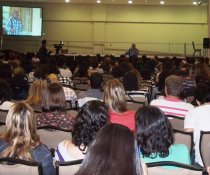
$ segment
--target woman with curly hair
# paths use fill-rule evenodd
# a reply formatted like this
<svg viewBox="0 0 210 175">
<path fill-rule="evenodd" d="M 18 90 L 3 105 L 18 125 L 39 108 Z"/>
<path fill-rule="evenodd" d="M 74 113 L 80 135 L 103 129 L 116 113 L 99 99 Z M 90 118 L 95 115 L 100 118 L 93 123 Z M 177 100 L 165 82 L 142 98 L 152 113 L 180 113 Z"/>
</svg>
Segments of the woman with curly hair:
<svg viewBox="0 0 210 175">
<path fill-rule="evenodd" d="M 72 133 L 72 140 L 66 140 L 60 143 L 57 148 L 55 154 L 55 159 L 61 161 L 61 162 L 75 160 L 79 159 L 83 159 L 85 155 L 84 155 L 89 145 L 95 138 L 96 134 L 103 126 L 107 124 L 109 114 L 108 109 L 104 103 L 100 101 L 90 101 L 86 103 L 85 103 L 78 114 L 76 118 Z"/>
<path fill-rule="evenodd" d="M 172 161 L 179 162 L 187 164 L 190 164 L 190 159 L 188 147 L 182 144 L 173 144 L 173 140 L 174 142 L 172 127 L 168 119 L 161 110 L 156 107 L 150 106 L 144 106 L 137 111 L 136 116 L 136 136 L 141 156 L 141 157 L 145 163 L 155 162 L 162 161 Z"/>
<path fill-rule="evenodd" d="M 12 157 L 29 161 L 34 161 L 39 162 L 42 164 L 43 170 L 43 175 L 53 175 L 55 174 L 55 170 L 53 166 L 53 159 L 50 151 L 45 145 L 41 144 L 39 137 L 37 134 L 36 124 L 36 120 L 34 115 L 33 110 L 28 104 L 24 103 L 15 103 L 10 109 L 7 116 L 6 121 L 6 128 L 5 132 L 0 135 L 0 157 Z"/>
</svg>

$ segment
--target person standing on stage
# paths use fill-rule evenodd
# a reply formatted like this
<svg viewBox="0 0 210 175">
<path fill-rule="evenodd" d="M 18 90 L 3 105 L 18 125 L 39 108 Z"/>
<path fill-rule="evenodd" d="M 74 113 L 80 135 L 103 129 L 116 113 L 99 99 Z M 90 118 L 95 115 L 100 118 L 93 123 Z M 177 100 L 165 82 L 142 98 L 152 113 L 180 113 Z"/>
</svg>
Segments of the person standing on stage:
<svg viewBox="0 0 210 175">
<path fill-rule="evenodd" d="M 136 44 L 134 43 L 132 43 L 131 48 L 124 54 L 129 56 L 129 61 L 133 63 L 133 61 L 134 63 L 137 58 L 138 58 L 139 52 L 140 51 L 136 48 Z"/>
</svg>

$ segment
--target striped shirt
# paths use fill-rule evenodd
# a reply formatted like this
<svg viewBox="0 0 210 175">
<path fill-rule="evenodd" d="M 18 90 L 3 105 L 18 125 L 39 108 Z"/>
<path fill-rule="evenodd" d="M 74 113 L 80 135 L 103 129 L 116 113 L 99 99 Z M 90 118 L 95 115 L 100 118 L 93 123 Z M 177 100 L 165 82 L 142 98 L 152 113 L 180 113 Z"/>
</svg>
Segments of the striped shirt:
<svg viewBox="0 0 210 175">
<path fill-rule="evenodd" d="M 172 115 L 181 117 L 185 117 L 187 112 L 192 109 L 194 108 L 194 106 L 179 99 L 175 97 L 166 97 L 163 99 L 157 99 L 152 101 L 150 105 L 155 106 L 162 110 L 163 111 L 165 115 Z"/>
</svg>

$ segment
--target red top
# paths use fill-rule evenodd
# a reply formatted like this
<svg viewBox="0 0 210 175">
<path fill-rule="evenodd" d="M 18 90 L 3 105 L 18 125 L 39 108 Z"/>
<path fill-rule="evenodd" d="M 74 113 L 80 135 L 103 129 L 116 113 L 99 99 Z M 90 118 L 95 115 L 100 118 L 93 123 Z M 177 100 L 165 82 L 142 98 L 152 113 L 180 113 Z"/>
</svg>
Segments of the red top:
<svg viewBox="0 0 210 175">
<path fill-rule="evenodd" d="M 132 131 L 134 132 L 135 130 L 135 111 L 128 111 L 121 113 L 117 113 L 115 112 L 111 111 L 109 112 L 110 116 L 110 123 L 114 123 L 123 125 L 127 127 Z"/>
</svg>

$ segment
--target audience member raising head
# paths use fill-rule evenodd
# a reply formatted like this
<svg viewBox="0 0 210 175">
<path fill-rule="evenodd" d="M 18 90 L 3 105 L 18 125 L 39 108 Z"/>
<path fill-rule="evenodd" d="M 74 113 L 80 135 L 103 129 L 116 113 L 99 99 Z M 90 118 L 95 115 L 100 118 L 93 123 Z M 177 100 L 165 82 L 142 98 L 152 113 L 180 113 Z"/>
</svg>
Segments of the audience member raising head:
<svg viewBox="0 0 210 175">
<path fill-rule="evenodd" d="M 43 90 L 42 93 L 42 104 L 41 102 L 42 110 L 43 111 L 41 114 L 37 114 L 37 124 L 40 126 L 46 125 L 50 125 L 57 126 L 63 128 L 71 129 L 73 124 L 74 118 L 69 114 L 65 111 L 66 103 L 66 101 L 64 93 L 62 86 L 58 83 L 54 83 L 56 82 L 48 84 Z"/>
<path fill-rule="evenodd" d="M 145 163 L 163 161 L 173 161 L 180 162 L 188 164 L 190 164 L 190 160 L 189 151 L 185 145 L 179 144 L 174 144 L 173 146 L 173 136 L 172 127 L 168 119 L 164 114 L 162 111 L 155 107 L 149 106 L 144 106 L 137 111 L 136 116 L 136 136 L 138 144 L 139 147 L 142 155 L 142 159 L 143 159 Z"/>
<path fill-rule="evenodd" d="M 51 154 L 51 153 L 47 148 L 46 146 L 42 145 L 37 134 L 36 127 L 36 121 L 33 112 L 33 110 L 28 104 L 24 103 L 15 103 L 10 109 L 7 116 L 6 121 L 6 129 L 5 133 L 0 136 L 0 157 L 13 157 L 30 161 L 34 161 L 41 162 L 43 167 L 44 175 L 51 175 L 55 174 L 55 171 L 53 165 L 53 160 Z"/>
<path fill-rule="evenodd" d="M 133 131 L 134 131 L 135 127 L 135 119 L 134 117 L 135 113 L 134 111 L 130 111 L 127 109 L 126 100 L 125 91 L 122 84 L 119 80 L 115 79 L 111 79 L 113 80 L 109 80 L 105 88 L 104 93 L 104 101 L 109 108 L 110 110 L 110 122 L 112 123 L 116 123 L 124 125 L 128 127 Z"/>
<path fill-rule="evenodd" d="M 93 141 L 95 137 L 97 132 L 105 125 L 107 124 L 108 120 L 108 109 L 104 103 L 100 101 L 90 101 L 83 105 L 75 120 L 75 123 L 73 127 L 72 136 L 72 140 L 68 140 L 64 141 L 59 144 L 55 153 L 55 158 L 60 161 L 69 161 L 79 159 L 83 159 L 87 148 L 92 141 Z"/>
<path fill-rule="evenodd" d="M 91 144 L 89 148 L 86 156 L 79 170 L 75 175 L 84 175 L 88 174 L 101 175 L 123 175 L 121 174 L 130 175 L 142 175 L 143 171 L 139 157 L 137 154 L 137 148 L 133 133 L 126 127 L 121 125 L 115 124 L 110 124 L 101 129 L 97 135 L 95 139 Z"/>
</svg>

